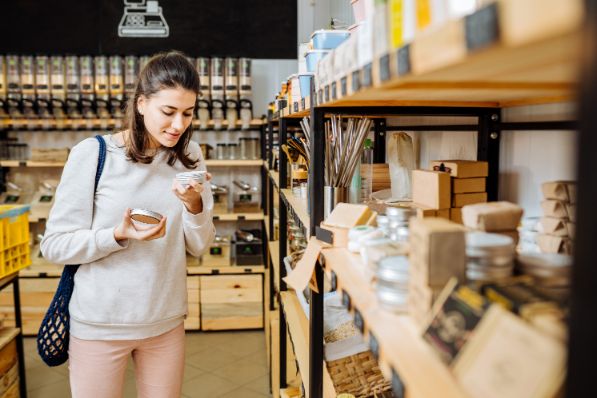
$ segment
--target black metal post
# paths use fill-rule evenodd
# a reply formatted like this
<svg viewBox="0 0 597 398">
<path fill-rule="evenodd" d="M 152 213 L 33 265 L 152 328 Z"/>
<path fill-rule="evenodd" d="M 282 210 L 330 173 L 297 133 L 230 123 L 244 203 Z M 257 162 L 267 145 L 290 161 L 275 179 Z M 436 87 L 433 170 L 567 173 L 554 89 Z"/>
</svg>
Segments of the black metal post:
<svg viewBox="0 0 597 398">
<path fill-rule="evenodd" d="M 499 164 L 500 142 L 501 132 L 499 129 L 499 123 L 501 120 L 501 110 L 498 108 L 491 108 L 481 112 L 479 116 L 478 125 L 477 159 L 487 161 L 488 163 L 487 192 L 489 201 L 494 201 L 498 200 L 499 179 Z"/>
<path fill-rule="evenodd" d="M 268 163 L 269 169 L 273 169 L 273 116 L 273 112 L 270 110 L 268 110 L 267 123 L 267 133 L 268 137 L 267 144 L 267 155 L 266 159 Z"/>
<path fill-rule="evenodd" d="M 287 237 L 288 211 L 287 204 L 280 197 L 279 202 L 279 285 L 280 293 L 287 290 L 286 284 L 283 279 L 286 275 L 286 269 L 284 265 L 284 259 L 287 254 Z M 280 323 L 280 388 L 285 388 L 287 385 L 286 375 L 287 371 L 286 367 L 287 361 L 287 326 L 284 312 L 283 305 L 280 305 L 279 313 Z M 285 155 L 280 152 L 279 159 L 279 186 L 280 190 L 287 187 L 287 160 Z M 280 118 L 279 125 L 279 145 L 286 143 L 287 137 L 287 123 L 286 119 Z"/>
<path fill-rule="evenodd" d="M 315 229 L 323 220 L 324 216 L 322 203 L 324 199 L 324 155 L 325 147 L 324 126 L 325 108 L 317 108 L 313 107 L 311 111 L 310 127 L 312 136 L 311 156 L 311 163 L 309 174 L 310 225 L 310 235 L 315 236 Z M 318 263 L 315 268 L 315 277 L 319 292 L 310 291 L 309 353 L 309 397 L 323 397 L 323 323 L 324 312 L 323 269 Z"/>
<path fill-rule="evenodd" d="M 18 357 L 19 375 L 19 384 L 20 397 L 27 398 L 26 376 L 25 359 L 24 355 L 23 334 L 22 321 L 20 297 L 19 280 L 18 275 L 14 277 L 13 284 L 14 312 L 15 310 L 15 326 L 20 329 L 20 331 L 16 339 Z"/>
<path fill-rule="evenodd" d="M 597 235 L 597 211 L 595 207 L 597 200 L 597 173 L 595 173 L 595 150 L 597 143 L 595 131 L 597 127 L 597 113 L 594 105 L 597 100 L 597 78 L 594 71 L 597 66 L 597 1 L 591 0 L 586 2 L 587 6 L 586 19 L 588 23 L 583 35 L 585 41 L 580 89 L 580 132 L 578 141 L 577 160 L 578 186 L 576 235 L 574 253 L 574 262 L 572 270 L 572 280 L 569 325 L 568 366 L 566 388 L 566 397 L 590 397 L 597 396 L 597 385 L 591 364 L 597 354 L 597 312 L 594 307 L 597 300 L 597 274 L 595 270 L 595 243 Z"/>
<path fill-rule="evenodd" d="M 373 163 L 386 163 L 386 119 L 374 119 L 374 128 L 375 132 L 374 139 L 374 158 Z"/>
</svg>

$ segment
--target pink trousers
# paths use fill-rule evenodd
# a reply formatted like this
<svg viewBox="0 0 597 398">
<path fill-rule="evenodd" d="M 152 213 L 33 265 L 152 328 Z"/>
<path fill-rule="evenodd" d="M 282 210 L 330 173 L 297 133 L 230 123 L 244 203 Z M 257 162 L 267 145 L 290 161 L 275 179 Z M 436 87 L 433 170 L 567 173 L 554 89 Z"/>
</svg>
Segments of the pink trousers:
<svg viewBox="0 0 597 398">
<path fill-rule="evenodd" d="M 131 354 L 134 362 L 138 398 L 167 398 L 180 397 L 184 371 L 185 335 L 183 323 L 181 325 L 166 333 L 155 337 L 138 340 L 95 341 L 83 340 L 71 336 L 69 348 L 69 362 L 71 393 L 73 398 L 121 398 L 123 394 L 123 389 L 128 358 Z"/>
</svg>

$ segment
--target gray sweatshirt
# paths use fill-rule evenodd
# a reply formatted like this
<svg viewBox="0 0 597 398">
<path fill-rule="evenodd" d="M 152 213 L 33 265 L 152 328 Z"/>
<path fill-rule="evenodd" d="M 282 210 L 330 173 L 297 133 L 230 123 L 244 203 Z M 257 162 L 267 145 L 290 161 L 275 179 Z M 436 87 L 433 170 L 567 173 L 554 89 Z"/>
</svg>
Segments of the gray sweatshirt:
<svg viewBox="0 0 597 398">
<path fill-rule="evenodd" d="M 189 213 L 171 189 L 176 173 L 188 170 L 179 161 L 173 166 L 167 165 L 167 153 L 161 150 L 150 164 L 134 163 L 126 159 L 125 151 L 109 136 L 104 136 L 107 146 L 105 166 L 94 198 L 94 181 L 100 147 L 94 138 L 85 139 L 72 149 L 56 192 L 56 199 L 47 222 L 45 235 L 41 243 L 41 251 L 46 259 L 57 264 L 81 264 L 75 276 L 75 286 L 69 307 L 71 318 L 70 331 L 73 336 L 87 340 L 118 340 L 141 339 L 160 335 L 179 325 L 187 313 L 186 266 L 186 251 L 198 257 L 210 244 L 215 234 L 212 218 L 213 200 L 208 183 L 202 195 L 204 212 L 194 215 Z M 128 240 L 120 244 L 115 240 L 113 230 L 121 221 L 127 207 L 152 210 L 168 217 L 165 237 L 149 241 Z M 198 170 L 206 168 L 199 146 L 191 140 L 188 150 L 193 159 L 199 159 Z"/>
</svg>

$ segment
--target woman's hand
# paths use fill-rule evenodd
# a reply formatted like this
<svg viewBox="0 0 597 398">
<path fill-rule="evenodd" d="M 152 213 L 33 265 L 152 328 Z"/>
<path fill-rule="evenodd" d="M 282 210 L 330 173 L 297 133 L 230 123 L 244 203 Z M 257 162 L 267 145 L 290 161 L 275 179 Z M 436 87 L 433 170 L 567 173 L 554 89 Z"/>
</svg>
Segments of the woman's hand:
<svg viewBox="0 0 597 398">
<path fill-rule="evenodd" d="M 182 186 L 178 180 L 174 179 L 172 190 L 185 206 L 188 211 L 192 214 L 200 214 L 203 210 L 203 204 L 201 194 L 205 188 L 203 184 L 190 180 L 187 187 Z M 206 173 L 206 181 L 210 181 L 212 177 L 210 173 Z"/>
<path fill-rule="evenodd" d="M 122 222 L 114 229 L 114 236 L 117 241 L 120 241 L 128 239 L 132 239 L 142 241 L 148 241 L 161 238 L 165 235 L 167 218 L 165 215 L 158 224 L 154 225 L 147 224 L 147 226 L 141 226 L 141 223 L 135 224 L 131 218 L 130 213 L 130 209 L 127 209 L 124 214 Z"/>
</svg>

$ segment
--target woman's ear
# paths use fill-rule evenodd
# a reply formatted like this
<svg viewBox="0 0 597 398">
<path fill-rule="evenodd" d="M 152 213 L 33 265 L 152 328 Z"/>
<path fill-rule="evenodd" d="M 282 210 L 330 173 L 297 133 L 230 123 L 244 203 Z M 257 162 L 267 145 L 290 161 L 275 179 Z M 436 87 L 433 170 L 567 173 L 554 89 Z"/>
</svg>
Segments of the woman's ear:
<svg viewBox="0 0 597 398">
<path fill-rule="evenodd" d="M 145 112 L 146 102 L 147 102 L 145 97 L 142 95 L 140 95 L 137 100 L 136 106 L 137 108 L 137 112 L 141 115 L 143 116 Z"/>
</svg>

